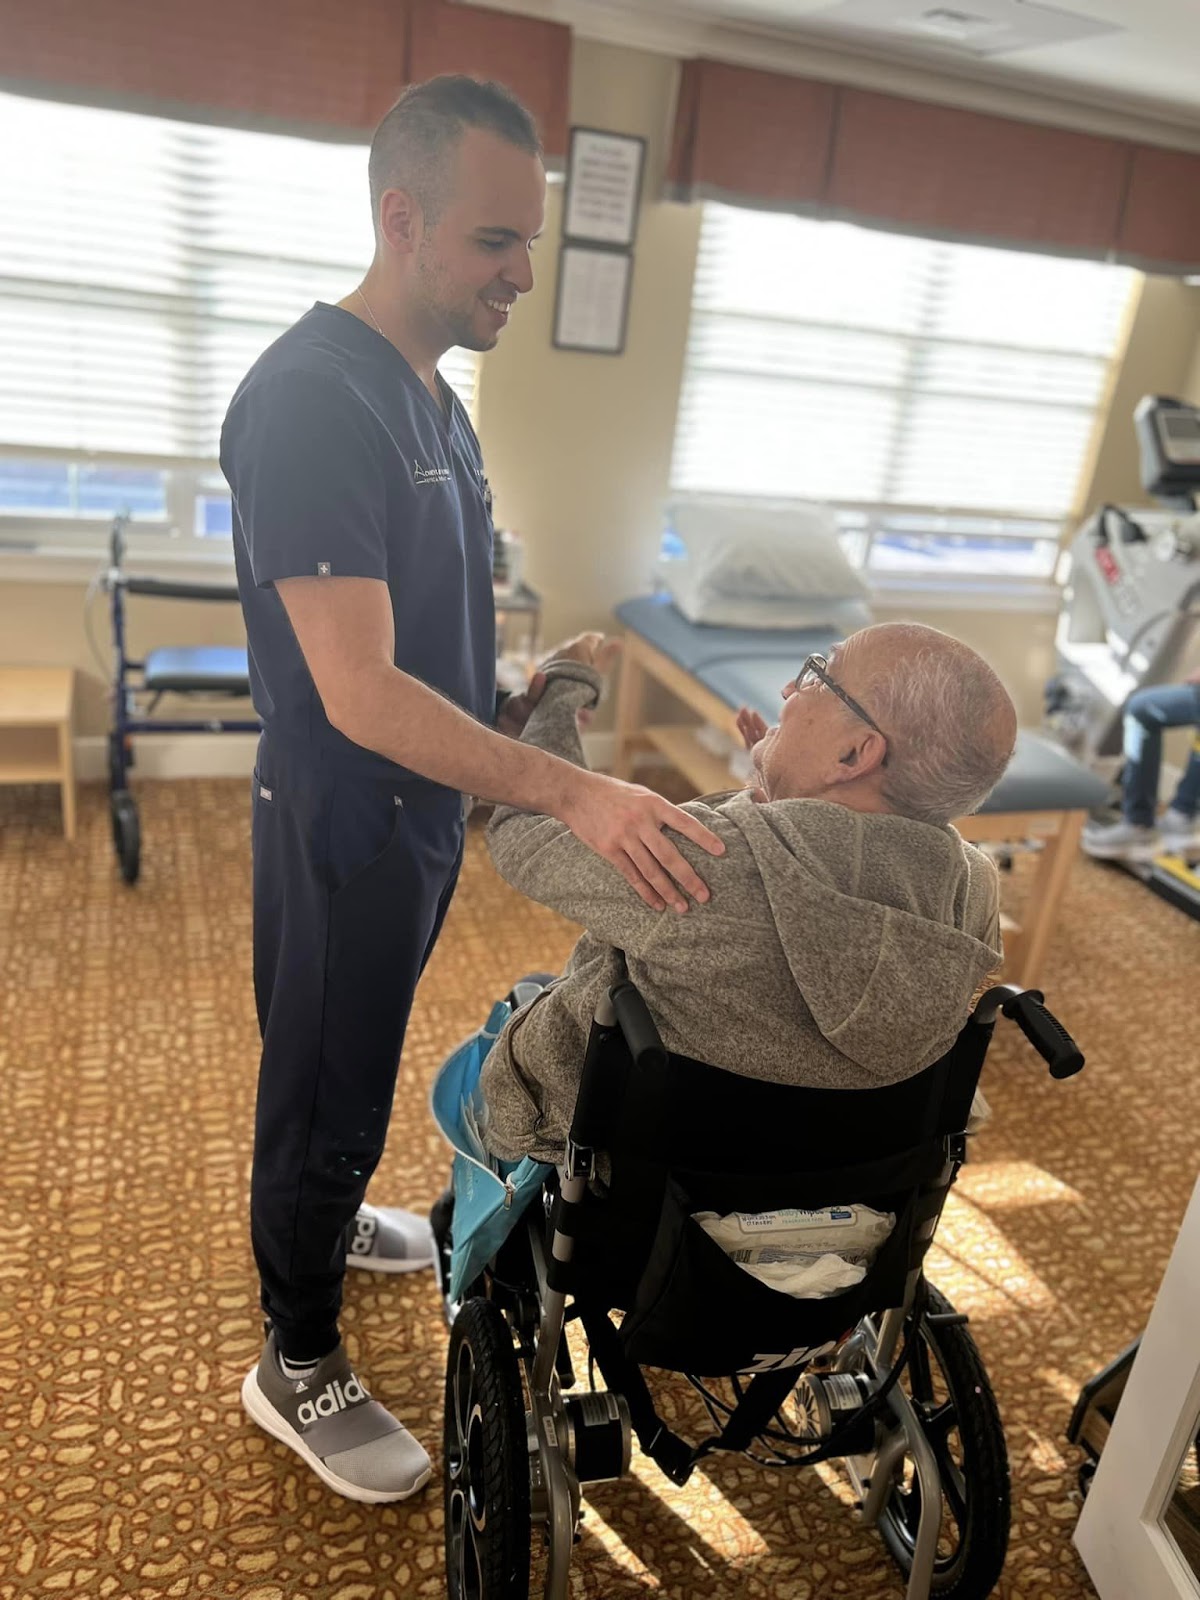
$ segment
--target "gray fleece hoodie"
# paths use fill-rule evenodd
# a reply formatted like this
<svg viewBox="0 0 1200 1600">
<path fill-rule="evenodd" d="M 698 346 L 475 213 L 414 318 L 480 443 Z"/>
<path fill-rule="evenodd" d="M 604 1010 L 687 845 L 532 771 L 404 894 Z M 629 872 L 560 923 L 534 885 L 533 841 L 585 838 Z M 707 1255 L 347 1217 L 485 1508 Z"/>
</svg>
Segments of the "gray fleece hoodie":
<svg viewBox="0 0 1200 1600">
<path fill-rule="evenodd" d="M 488 1146 L 503 1158 L 561 1159 L 569 1126 L 590 1022 L 603 991 L 616 980 L 620 950 L 669 1050 L 754 1078 L 816 1087 L 867 1088 L 902 1080 L 932 1063 L 948 1049 L 966 1019 L 972 995 L 1001 960 L 997 876 L 992 863 L 953 830 L 889 814 L 864 814 L 835 803 L 797 798 L 756 804 L 745 791 L 691 802 L 684 808 L 724 841 L 725 854 L 715 858 L 675 834 L 674 840 L 708 885 L 712 899 L 681 914 L 650 911 L 617 871 L 552 818 L 500 807 L 488 827 L 488 846 L 497 869 L 512 886 L 585 927 L 560 979 L 512 1017 L 483 1067 Z M 577 662 L 549 667 L 546 691 L 522 734 L 525 741 L 585 766 L 575 714 L 599 700 L 600 677 Z"/>
</svg>

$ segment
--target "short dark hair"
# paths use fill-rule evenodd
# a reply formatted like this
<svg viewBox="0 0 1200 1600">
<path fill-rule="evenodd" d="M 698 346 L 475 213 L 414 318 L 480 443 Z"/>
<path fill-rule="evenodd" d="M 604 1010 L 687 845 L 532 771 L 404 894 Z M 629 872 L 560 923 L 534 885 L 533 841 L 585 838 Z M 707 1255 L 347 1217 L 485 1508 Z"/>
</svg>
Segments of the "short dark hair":
<svg viewBox="0 0 1200 1600">
<path fill-rule="evenodd" d="M 448 162 L 467 127 L 482 128 L 541 160 L 543 151 L 535 120 L 519 99 L 504 85 L 463 75 L 443 75 L 408 87 L 380 122 L 373 136 L 368 165 L 372 211 L 377 224 L 381 197 L 388 188 L 405 188 L 417 198 L 427 222 L 435 222 L 444 198 Z"/>
</svg>

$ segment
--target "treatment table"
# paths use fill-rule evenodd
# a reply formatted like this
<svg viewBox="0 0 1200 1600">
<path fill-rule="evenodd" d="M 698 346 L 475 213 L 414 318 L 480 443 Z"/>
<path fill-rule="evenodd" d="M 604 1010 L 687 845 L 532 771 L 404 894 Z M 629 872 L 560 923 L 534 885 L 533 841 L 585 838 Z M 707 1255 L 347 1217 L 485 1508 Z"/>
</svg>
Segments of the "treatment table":
<svg viewBox="0 0 1200 1600">
<path fill-rule="evenodd" d="M 745 704 L 772 723 L 777 722 L 783 685 L 797 672 L 808 653 L 826 653 L 843 634 L 831 629 L 757 630 L 691 624 L 663 594 L 625 601 L 615 612 L 626 631 L 616 711 L 615 775 L 630 778 L 637 753 L 654 749 L 705 795 L 737 786 L 726 761 L 698 741 L 694 725 L 648 720 L 648 690 L 656 684 L 741 748 L 735 714 Z M 1108 790 L 1104 782 L 1046 738 L 1021 729 L 1012 763 L 978 814 L 956 820 L 955 827 L 969 841 L 999 845 L 1040 841 L 1040 857 L 1020 925 L 1002 912 L 1006 979 L 1029 988 L 1037 984 L 1088 810 L 1106 804 Z"/>
</svg>

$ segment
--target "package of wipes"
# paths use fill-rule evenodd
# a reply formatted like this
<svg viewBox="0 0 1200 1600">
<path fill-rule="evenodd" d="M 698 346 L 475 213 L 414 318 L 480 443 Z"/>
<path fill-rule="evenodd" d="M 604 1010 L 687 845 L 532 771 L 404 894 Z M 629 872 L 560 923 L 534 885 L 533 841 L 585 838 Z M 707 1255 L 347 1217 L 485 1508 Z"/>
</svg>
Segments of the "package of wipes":
<svg viewBox="0 0 1200 1600">
<path fill-rule="evenodd" d="M 896 1225 L 893 1213 L 881 1213 L 866 1205 L 856 1204 L 811 1210 L 785 1209 L 760 1213 L 731 1213 L 720 1217 L 714 1212 L 696 1212 L 693 1218 L 733 1261 L 772 1289 L 800 1298 L 823 1298 L 861 1282 L 878 1249 Z"/>
</svg>

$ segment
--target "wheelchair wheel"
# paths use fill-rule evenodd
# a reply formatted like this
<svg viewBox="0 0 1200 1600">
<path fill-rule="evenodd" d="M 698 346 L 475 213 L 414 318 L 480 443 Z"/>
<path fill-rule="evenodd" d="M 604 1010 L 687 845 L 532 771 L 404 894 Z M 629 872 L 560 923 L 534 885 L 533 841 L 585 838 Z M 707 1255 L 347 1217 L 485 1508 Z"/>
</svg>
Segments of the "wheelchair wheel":
<svg viewBox="0 0 1200 1600">
<path fill-rule="evenodd" d="M 129 790 L 122 790 L 112 794 L 110 802 L 113 844 L 120 865 L 123 881 L 131 886 L 137 882 L 140 869 L 140 825 L 136 803 Z"/>
<path fill-rule="evenodd" d="M 903 1383 L 935 1454 L 942 1481 L 941 1521 L 931 1594 L 956 1600 L 985 1600 L 999 1580 L 1007 1550 L 1010 1522 L 1009 1468 L 1001 1420 L 979 1352 L 965 1325 L 930 1323 L 929 1316 L 953 1315 L 953 1306 L 929 1285 L 925 1313 L 914 1337 L 912 1358 Z M 908 1460 L 880 1515 L 879 1527 L 887 1547 L 906 1577 L 911 1570 L 921 1508 L 920 1484 Z"/>
<path fill-rule="evenodd" d="M 452 1323 L 448 1359 L 444 1420 L 445 1550 L 449 1600 L 528 1600 L 530 1560 L 530 1467 L 520 1373 L 511 1334 L 504 1316 L 491 1301 L 475 1298 L 464 1301 Z"/>
</svg>

